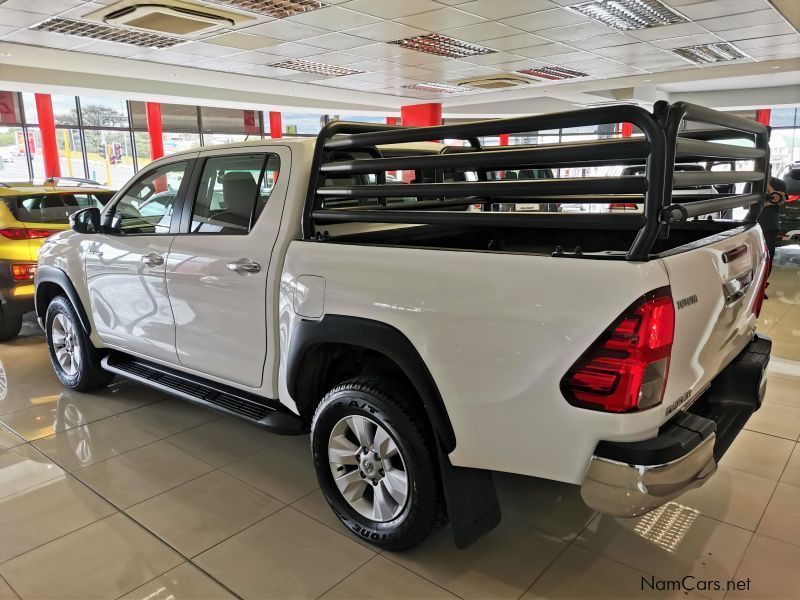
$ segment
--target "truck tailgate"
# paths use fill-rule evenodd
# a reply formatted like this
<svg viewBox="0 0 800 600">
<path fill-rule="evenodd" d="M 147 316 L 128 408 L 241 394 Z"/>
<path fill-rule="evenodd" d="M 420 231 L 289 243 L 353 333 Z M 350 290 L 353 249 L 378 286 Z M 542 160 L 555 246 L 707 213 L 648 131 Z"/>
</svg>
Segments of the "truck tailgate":
<svg viewBox="0 0 800 600">
<path fill-rule="evenodd" d="M 712 381 L 742 350 L 752 338 L 756 328 L 755 304 L 759 296 L 763 279 L 766 275 L 767 261 L 764 241 L 760 226 L 732 230 L 718 236 L 712 243 L 661 256 L 668 274 L 673 299 L 675 303 L 675 331 L 667 385 L 663 405 L 665 422 L 676 410 L 699 397 Z"/>
</svg>

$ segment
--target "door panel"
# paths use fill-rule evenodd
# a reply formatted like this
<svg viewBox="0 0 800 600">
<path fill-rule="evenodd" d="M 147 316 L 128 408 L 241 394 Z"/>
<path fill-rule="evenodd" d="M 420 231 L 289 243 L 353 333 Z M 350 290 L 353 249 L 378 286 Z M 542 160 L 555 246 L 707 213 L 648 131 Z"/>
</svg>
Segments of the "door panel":
<svg viewBox="0 0 800 600">
<path fill-rule="evenodd" d="M 289 151 L 286 147 L 270 148 L 270 152 L 243 154 L 242 148 L 210 153 L 201 158 L 197 167 L 201 174 L 198 180 L 195 204 L 185 227 L 187 232 L 176 236 L 169 253 L 166 276 L 171 305 L 176 324 L 176 348 L 179 361 L 183 366 L 229 382 L 255 388 L 261 387 L 268 342 L 267 300 L 266 295 L 270 258 L 278 233 L 288 177 Z M 278 178 L 279 167 L 283 174 Z"/>
</svg>

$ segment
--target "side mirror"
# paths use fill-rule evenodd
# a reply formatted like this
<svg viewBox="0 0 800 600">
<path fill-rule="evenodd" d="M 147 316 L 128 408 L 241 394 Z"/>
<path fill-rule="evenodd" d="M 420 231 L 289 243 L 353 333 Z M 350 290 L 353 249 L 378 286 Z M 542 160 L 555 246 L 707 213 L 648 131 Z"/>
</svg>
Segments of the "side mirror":
<svg viewBox="0 0 800 600">
<path fill-rule="evenodd" d="M 78 233 L 91 234 L 100 232 L 100 224 L 101 214 L 99 209 L 95 207 L 91 207 L 73 213 L 70 217 L 70 224 L 72 229 Z"/>
</svg>

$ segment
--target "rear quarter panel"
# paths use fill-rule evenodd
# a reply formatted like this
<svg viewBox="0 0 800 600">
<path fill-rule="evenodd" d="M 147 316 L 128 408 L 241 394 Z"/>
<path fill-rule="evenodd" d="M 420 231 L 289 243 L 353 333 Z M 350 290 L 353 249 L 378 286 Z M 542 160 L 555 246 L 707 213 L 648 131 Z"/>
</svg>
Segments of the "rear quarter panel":
<svg viewBox="0 0 800 600">
<path fill-rule="evenodd" d="M 664 417 L 662 408 L 627 415 L 607 414 L 569 406 L 559 390 L 560 380 L 569 367 L 625 308 L 647 291 L 669 284 L 662 261 L 643 263 L 473 252 L 348 245 L 295 240 L 287 253 L 281 291 L 281 397 L 291 406 L 283 374 L 292 331 L 299 318 L 291 309 L 296 280 L 299 275 L 314 275 L 325 278 L 324 313 L 354 316 L 385 322 L 403 332 L 421 355 L 440 390 L 457 438 L 456 448 L 449 456 L 455 465 L 505 471 L 580 483 L 599 439 L 636 440 L 654 436 Z"/>
</svg>

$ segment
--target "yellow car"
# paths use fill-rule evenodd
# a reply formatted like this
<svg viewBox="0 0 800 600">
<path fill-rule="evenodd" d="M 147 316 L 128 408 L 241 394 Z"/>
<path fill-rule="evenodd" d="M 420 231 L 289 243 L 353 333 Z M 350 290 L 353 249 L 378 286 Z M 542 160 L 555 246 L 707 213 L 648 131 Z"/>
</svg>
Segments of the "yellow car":
<svg viewBox="0 0 800 600">
<path fill-rule="evenodd" d="M 70 178 L 53 178 L 39 183 L 0 182 L 0 342 L 10 340 L 19 334 L 24 313 L 34 310 L 34 275 L 36 270 L 38 250 L 47 237 L 70 227 L 69 220 L 70 215 L 80 209 L 92 206 L 103 207 L 113 195 L 113 191 L 93 181 Z"/>
</svg>

